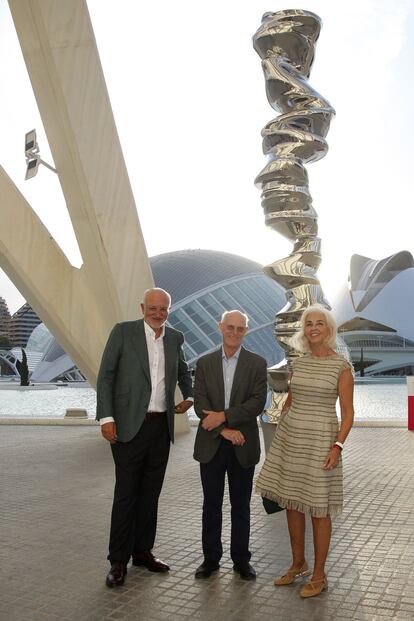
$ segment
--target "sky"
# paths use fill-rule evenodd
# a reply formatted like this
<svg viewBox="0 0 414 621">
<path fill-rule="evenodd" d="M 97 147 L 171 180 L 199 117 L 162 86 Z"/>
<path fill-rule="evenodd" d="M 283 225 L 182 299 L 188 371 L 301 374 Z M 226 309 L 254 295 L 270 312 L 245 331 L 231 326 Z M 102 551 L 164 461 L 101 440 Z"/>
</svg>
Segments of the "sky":
<svg viewBox="0 0 414 621">
<path fill-rule="evenodd" d="M 267 102 L 261 63 L 250 42 L 265 12 L 297 7 L 315 12 L 323 21 L 309 82 L 337 110 L 327 137 L 329 151 L 323 160 L 307 165 L 310 192 L 319 218 L 319 235 L 322 240 L 322 264 L 318 273 L 326 296 L 332 304 L 346 283 L 351 255 L 357 253 L 379 260 L 401 250 L 414 251 L 412 183 L 413 94 L 414 0 L 350 0 L 346 3 L 318 0 L 292 4 L 254 0 L 211 1 L 202 4 L 194 0 L 139 2 L 135 0 L 87 0 L 115 118 L 149 256 L 189 248 L 220 250 L 247 257 L 264 265 L 289 255 L 293 244 L 265 226 L 259 192 L 253 181 L 266 164 L 261 145 L 261 128 L 277 115 Z M 3 88 L 0 103 L 0 163 L 54 236 L 73 265 L 81 266 L 81 259 L 57 176 L 43 167 L 35 179 L 25 182 L 24 133 L 36 127 L 42 159 L 53 163 L 6 0 L 0 0 L 0 82 Z M 0 296 L 5 298 L 13 313 L 25 300 L 0 269 Z"/>
</svg>

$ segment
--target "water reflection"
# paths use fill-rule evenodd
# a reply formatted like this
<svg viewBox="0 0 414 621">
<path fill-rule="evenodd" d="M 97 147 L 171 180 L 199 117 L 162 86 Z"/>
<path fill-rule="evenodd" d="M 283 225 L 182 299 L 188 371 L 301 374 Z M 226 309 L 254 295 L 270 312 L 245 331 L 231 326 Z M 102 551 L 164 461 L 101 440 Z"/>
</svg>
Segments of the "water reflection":
<svg viewBox="0 0 414 621">
<path fill-rule="evenodd" d="M 96 392 L 89 388 L 79 388 L 59 387 L 58 390 L 25 392 L 0 390 L 0 418 L 63 418 L 67 408 L 82 408 L 86 409 L 90 418 L 94 419 L 96 408 Z M 361 385 L 355 385 L 355 413 L 356 419 L 407 419 L 407 389 L 405 384 Z M 195 420 L 197 419 L 194 413 L 189 416 Z"/>
</svg>

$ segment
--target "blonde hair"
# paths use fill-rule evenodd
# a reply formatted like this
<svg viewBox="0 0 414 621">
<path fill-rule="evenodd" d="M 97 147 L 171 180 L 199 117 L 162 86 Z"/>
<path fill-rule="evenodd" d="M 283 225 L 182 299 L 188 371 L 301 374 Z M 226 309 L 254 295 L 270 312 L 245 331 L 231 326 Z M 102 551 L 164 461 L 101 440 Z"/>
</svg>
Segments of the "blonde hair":
<svg viewBox="0 0 414 621">
<path fill-rule="evenodd" d="M 323 314 L 330 334 L 325 341 L 325 344 L 332 349 L 336 349 L 337 326 L 334 318 L 331 312 L 320 304 L 315 304 L 308 307 L 303 313 L 301 319 L 301 326 L 299 332 L 291 338 L 291 344 L 295 349 L 303 353 L 309 352 L 310 348 L 308 340 L 305 335 L 304 330 L 307 318 L 309 314 L 317 312 Z"/>
</svg>

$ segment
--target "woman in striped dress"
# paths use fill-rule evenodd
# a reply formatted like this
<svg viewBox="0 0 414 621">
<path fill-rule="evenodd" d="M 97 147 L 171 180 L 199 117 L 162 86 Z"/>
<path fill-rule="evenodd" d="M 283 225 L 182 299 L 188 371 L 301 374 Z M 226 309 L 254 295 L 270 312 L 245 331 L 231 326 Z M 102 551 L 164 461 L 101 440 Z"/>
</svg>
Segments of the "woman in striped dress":
<svg viewBox="0 0 414 621">
<path fill-rule="evenodd" d="M 275 580 L 276 587 L 293 583 L 297 577 L 311 575 L 304 555 L 305 535 L 305 514 L 309 514 L 312 520 L 314 549 L 314 566 L 311 579 L 301 590 L 300 594 L 303 598 L 318 595 L 328 586 L 325 565 L 331 538 L 331 518 L 342 511 L 343 497 L 342 465 L 341 454 L 344 443 L 353 423 L 353 367 L 334 350 L 337 331 L 335 322 L 330 312 L 320 305 L 310 306 L 303 314 L 301 330 L 295 339 L 294 347 L 306 354 L 294 361 L 289 393 L 271 446 L 257 481 L 256 490 L 263 496 L 276 501 L 286 509 L 293 559 L 292 564 L 285 574 Z M 339 427 L 335 406 L 339 395 L 341 422 Z"/>
</svg>

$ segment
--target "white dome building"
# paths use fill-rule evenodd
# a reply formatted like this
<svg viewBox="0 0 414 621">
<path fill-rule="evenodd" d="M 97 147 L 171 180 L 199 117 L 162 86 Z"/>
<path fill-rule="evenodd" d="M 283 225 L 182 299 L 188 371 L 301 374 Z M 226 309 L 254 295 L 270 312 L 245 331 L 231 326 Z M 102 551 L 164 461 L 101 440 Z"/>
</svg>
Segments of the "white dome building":
<svg viewBox="0 0 414 621">
<path fill-rule="evenodd" d="M 245 346 L 263 356 L 270 367 L 283 359 L 283 351 L 274 338 L 274 316 L 286 303 L 285 291 L 279 285 L 264 274 L 261 265 L 243 257 L 224 252 L 198 249 L 166 253 L 150 258 L 150 263 L 156 285 L 170 291 L 172 303 L 168 324 L 183 332 L 185 336 L 184 350 L 189 367 L 194 368 L 197 360 L 200 356 L 217 348 L 222 340 L 216 324 L 225 310 L 237 308 L 249 314 L 249 331 L 245 339 Z M 31 378 L 33 382 L 68 381 L 80 381 L 84 379 L 75 365 L 43 324 L 38 329 L 38 336 L 46 334 L 43 344 L 43 355 L 33 371 Z"/>
<path fill-rule="evenodd" d="M 382 260 L 375 260 L 359 255 L 353 255 L 351 259 L 349 282 L 335 301 L 333 312 L 339 327 L 338 332 L 348 346 L 356 371 L 360 372 L 362 367 L 364 376 L 396 376 L 414 375 L 414 260 L 410 252 L 402 251 Z"/>
</svg>

